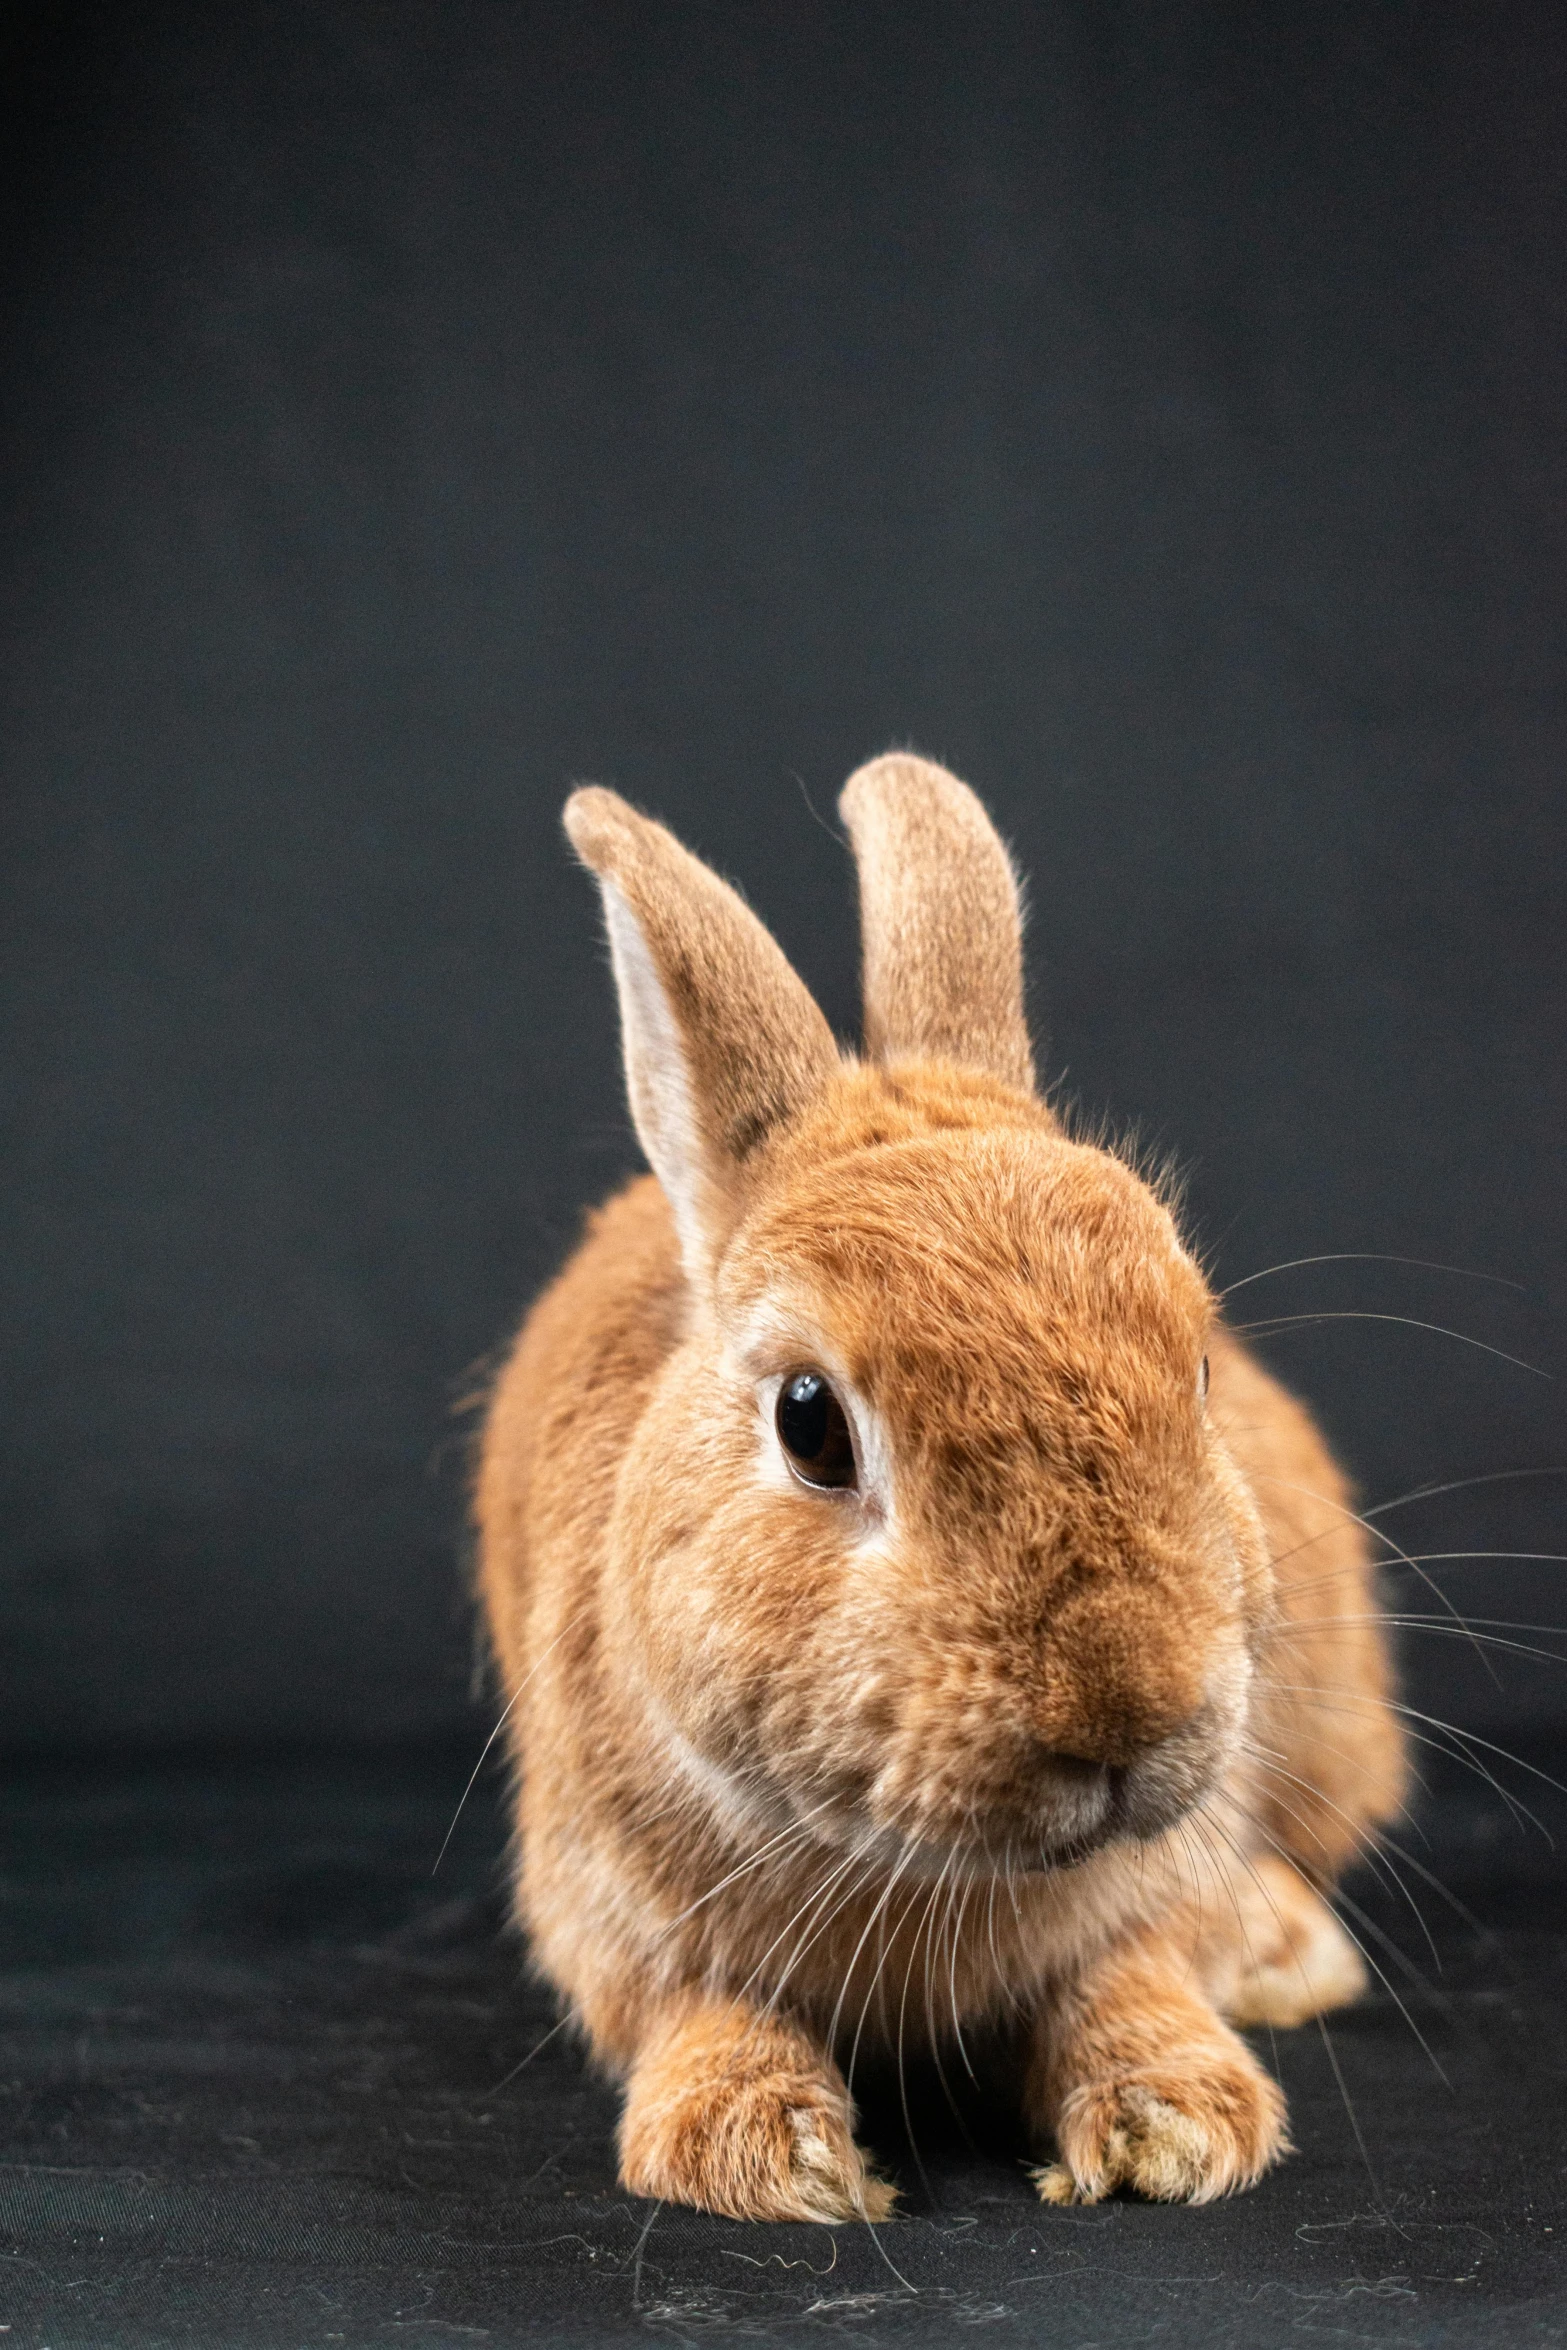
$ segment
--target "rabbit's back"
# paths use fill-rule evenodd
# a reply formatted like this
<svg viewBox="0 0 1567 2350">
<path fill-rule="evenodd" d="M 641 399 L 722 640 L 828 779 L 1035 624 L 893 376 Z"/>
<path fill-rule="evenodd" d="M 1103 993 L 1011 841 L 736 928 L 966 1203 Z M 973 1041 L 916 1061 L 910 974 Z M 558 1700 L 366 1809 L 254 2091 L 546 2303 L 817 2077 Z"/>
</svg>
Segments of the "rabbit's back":
<svg viewBox="0 0 1567 2350">
<path fill-rule="evenodd" d="M 1404 1740 L 1393 1704 L 1393 1677 L 1369 1525 L 1354 1512 L 1352 1488 L 1307 1409 L 1258 1363 L 1241 1341 L 1221 1327 L 1213 1339 L 1211 1409 L 1214 1423 L 1251 1492 L 1267 1534 L 1274 1587 L 1274 1626 L 1259 1662 L 1252 1747 L 1257 1764 L 1251 1800 L 1268 1846 L 1287 1851 L 1309 1877 L 1328 1880 L 1361 1856 L 1370 1839 L 1402 1806 L 1408 1776 Z"/>
<path fill-rule="evenodd" d="M 680 1335 L 686 1296 L 672 1218 L 657 1180 L 644 1175 L 590 1216 L 582 1243 L 531 1310 L 494 1390 L 483 1437 L 476 1491 L 480 1586 L 507 1701 L 514 1704 L 526 1678 L 568 1614 L 588 1607 L 621 1462 L 655 1376 Z"/>
</svg>

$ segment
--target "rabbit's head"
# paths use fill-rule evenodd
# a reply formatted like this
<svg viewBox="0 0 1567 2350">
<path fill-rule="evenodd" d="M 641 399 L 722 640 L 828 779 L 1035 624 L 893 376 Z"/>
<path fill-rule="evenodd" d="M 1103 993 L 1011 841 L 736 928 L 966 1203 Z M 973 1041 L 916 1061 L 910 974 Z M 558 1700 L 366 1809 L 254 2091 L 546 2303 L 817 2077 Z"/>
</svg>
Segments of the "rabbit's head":
<svg viewBox="0 0 1567 2350">
<path fill-rule="evenodd" d="M 1039 1869 L 1172 1826 L 1236 1759 L 1271 1582 L 1257 1514 L 1204 1410 L 1212 1296 L 1161 1198 L 1115 1153 L 1070 1139 L 1037 1095 L 1023 1009 L 1018 892 L 1005 851 L 968 788 L 924 761 L 895 755 L 860 771 L 842 797 L 862 879 L 867 1058 L 847 1059 L 775 942 L 726 885 L 612 793 L 583 790 L 568 803 L 568 832 L 603 887 L 635 1125 L 672 1210 L 687 1279 L 685 1335 L 665 1361 L 619 1472 L 605 1595 L 616 1670 L 670 1773 L 734 1820 L 810 1832 L 910 1869 Z"/>
</svg>

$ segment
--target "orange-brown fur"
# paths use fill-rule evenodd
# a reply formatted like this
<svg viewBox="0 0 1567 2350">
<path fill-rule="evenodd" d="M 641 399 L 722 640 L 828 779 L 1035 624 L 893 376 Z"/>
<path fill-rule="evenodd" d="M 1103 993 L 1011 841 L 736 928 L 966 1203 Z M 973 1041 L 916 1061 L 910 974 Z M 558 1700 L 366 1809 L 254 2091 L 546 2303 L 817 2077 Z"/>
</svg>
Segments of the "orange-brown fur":
<svg viewBox="0 0 1567 2350">
<path fill-rule="evenodd" d="M 607 891 L 636 1120 L 657 1170 L 611 1201 L 531 1315 L 492 1401 L 478 1485 L 482 1585 L 518 1769 L 519 1907 L 538 1959 L 626 2090 L 620 2164 L 628 2187 L 744 2217 L 878 2217 L 891 2197 L 854 2145 L 846 2071 L 860 2047 L 902 2048 L 1024 2008 L 1032 2017 L 1025 2118 L 1059 2158 L 1040 2178 L 1048 2198 L 1094 2198 L 1121 2184 L 1198 2201 L 1252 2181 L 1285 2147 L 1282 2098 L 1227 2021 L 1291 2021 L 1355 1994 L 1358 1964 L 1318 1895 L 1400 1800 L 1403 1771 L 1365 1538 L 1313 1424 L 1228 1332 L 1164 1205 L 1119 1158 L 1071 1139 L 1031 1089 L 1010 869 L 972 794 L 922 761 L 883 760 L 853 781 L 844 806 L 861 860 L 871 1061 L 843 1060 L 779 951 L 720 882 L 611 794 L 578 794 L 571 828 Z M 869 1468 L 852 1496 L 800 1487 L 770 1440 L 765 1398 L 801 1362 L 820 1366 L 854 1401 Z"/>
</svg>

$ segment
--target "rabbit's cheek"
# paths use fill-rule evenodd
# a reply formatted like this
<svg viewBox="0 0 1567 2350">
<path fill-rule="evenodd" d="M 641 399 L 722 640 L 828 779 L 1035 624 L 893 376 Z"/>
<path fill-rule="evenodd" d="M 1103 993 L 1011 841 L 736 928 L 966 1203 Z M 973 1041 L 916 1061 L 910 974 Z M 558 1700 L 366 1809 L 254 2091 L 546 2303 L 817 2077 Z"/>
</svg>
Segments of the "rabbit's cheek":
<svg viewBox="0 0 1567 2350">
<path fill-rule="evenodd" d="M 817 1805 L 844 1767 L 843 1708 L 822 1693 L 834 1676 L 835 1603 L 843 1573 L 840 1513 L 832 1502 L 805 1495 L 785 1475 L 778 1491 L 757 1491 L 747 1477 L 754 1440 L 720 1395 L 710 1399 L 692 1382 L 678 1380 L 669 1407 L 649 1413 L 638 1435 L 613 1528 L 615 1571 L 606 1584 L 612 1670 L 664 1771 L 687 1784 L 731 1830 L 777 1827 L 799 1787 Z"/>
</svg>

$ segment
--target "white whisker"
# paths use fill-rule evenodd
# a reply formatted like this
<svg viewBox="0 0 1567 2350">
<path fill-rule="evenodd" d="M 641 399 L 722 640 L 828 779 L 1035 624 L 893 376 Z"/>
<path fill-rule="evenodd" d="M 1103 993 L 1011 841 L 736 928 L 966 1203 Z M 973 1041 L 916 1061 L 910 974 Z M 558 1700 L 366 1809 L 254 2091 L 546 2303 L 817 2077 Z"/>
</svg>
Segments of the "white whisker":
<svg viewBox="0 0 1567 2350">
<path fill-rule="evenodd" d="M 1444 1336 L 1492 1356 L 1539 1378 L 1549 1379 L 1552 1375 L 1540 1367 L 1468 1334 L 1409 1316 L 1378 1312 L 1344 1311 L 1299 1313 L 1262 1318 L 1248 1324 L 1232 1326 L 1238 1334 L 1267 1332 L 1302 1326 L 1351 1321 L 1397 1324 Z"/>
<path fill-rule="evenodd" d="M 1290 1270 L 1330 1263 L 1351 1262 L 1380 1262 L 1433 1270 L 1449 1275 L 1506 1287 L 1527 1295 L 1526 1284 L 1487 1272 L 1401 1255 L 1393 1255 L 1382 1252 L 1345 1251 L 1314 1255 L 1280 1262 L 1238 1279 L 1217 1294 L 1225 1299 L 1239 1290 L 1265 1278 Z"/>
</svg>

